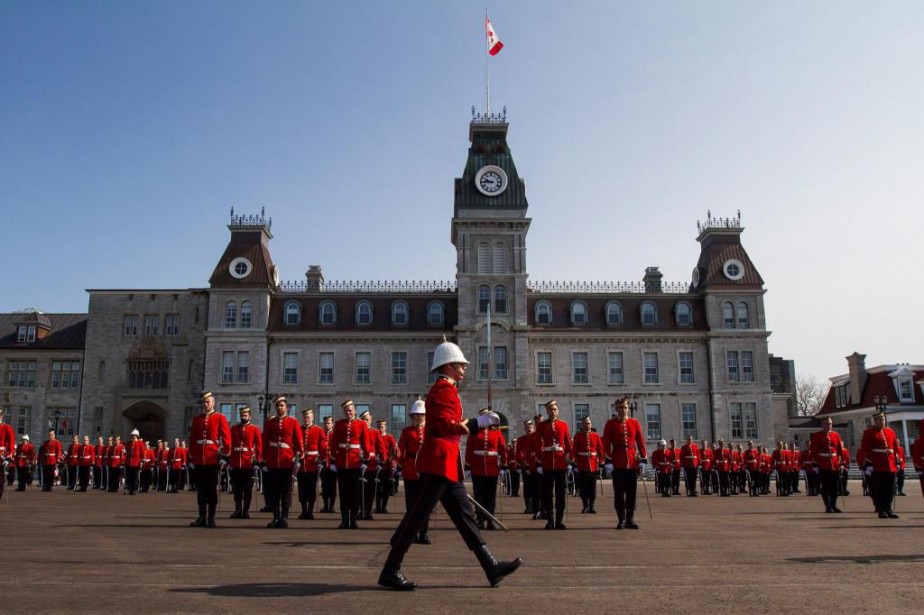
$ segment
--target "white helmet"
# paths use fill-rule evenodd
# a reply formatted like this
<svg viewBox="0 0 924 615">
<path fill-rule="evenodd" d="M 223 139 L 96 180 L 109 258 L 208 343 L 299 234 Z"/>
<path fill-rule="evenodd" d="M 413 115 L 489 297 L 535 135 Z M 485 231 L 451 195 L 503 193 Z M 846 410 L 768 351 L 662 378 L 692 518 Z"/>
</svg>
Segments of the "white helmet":
<svg viewBox="0 0 924 615">
<path fill-rule="evenodd" d="M 140 433 L 138 429 L 133 429 L 130 434 L 130 435 L 135 436 L 139 436 L 140 438 Z"/>
<path fill-rule="evenodd" d="M 422 400 L 417 400 L 413 403 L 409 413 L 410 415 L 421 414 L 425 414 L 425 402 Z"/>
<path fill-rule="evenodd" d="M 462 351 L 455 343 L 444 341 L 436 347 L 430 372 L 435 372 L 442 366 L 453 363 L 460 363 L 469 364 Z"/>
<path fill-rule="evenodd" d="M 660 445 L 664 446 L 668 445 L 667 444 L 666 440 L 662 439 L 661 439 L 659 443 Z"/>
</svg>

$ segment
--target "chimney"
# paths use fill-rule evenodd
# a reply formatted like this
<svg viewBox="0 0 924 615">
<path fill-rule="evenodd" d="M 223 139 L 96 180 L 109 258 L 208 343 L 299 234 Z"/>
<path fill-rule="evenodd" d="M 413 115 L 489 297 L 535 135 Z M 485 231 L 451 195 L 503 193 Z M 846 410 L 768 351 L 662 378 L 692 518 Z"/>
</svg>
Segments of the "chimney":
<svg viewBox="0 0 924 615">
<path fill-rule="evenodd" d="M 324 284 L 324 280 L 321 267 L 316 265 L 311 265 L 306 273 L 307 289 L 308 292 L 319 292 L 323 290 Z"/>
<path fill-rule="evenodd" d="M 656 266 L 646 268 L 643 280 L 646 293 L 662 293 L 662 281 L 663 275 Z"/>
<path fill-rule="evenodd" d="M 850 398 L 848 403 L 853 404 L 859 404 L 861 401 L 861 396 L 866 384 L 868 375 L 866 370 L 865 363 L 866 356 L 855 352 L 846 358 L 848 363 L 849 376 Z"/>
</svg>

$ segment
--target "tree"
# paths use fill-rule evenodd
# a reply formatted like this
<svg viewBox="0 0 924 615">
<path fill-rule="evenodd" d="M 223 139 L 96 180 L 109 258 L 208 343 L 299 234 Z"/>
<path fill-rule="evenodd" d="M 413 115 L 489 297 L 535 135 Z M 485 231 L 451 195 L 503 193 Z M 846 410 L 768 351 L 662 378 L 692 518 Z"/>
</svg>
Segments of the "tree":
<svg viewBox="0 0 924 615">
<path fill-rule="evenodd" d="M 813 416 L 820 410 L 828 394 L 829 384 L 820 381 L 813 376 L 798 376 L 796 379 L 796 405 L 798 416 Z"/>
</svg>

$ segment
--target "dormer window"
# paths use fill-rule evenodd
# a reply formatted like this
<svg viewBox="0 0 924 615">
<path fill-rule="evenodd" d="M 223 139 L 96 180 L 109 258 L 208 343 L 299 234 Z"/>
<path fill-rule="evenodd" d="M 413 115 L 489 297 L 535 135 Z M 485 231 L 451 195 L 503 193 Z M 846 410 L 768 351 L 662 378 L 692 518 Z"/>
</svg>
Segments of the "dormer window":
<svg viewBox="0 0 924 615">
<path fill-rule="evenodd" d="M 846 407 L 848 397 L 847 392 L 848 386 L 837 386 L 834 388 L 835 396 L 835 408 L 841 408 Z"/>
<path fill-rule="evenodd" d="M 30 343 L 36 340 L 36 325 L 20 325 L 18 328 L 17 343 Z"/>
<path fill-rule="evenodd" d="M 650 327 L 657 325 L 657 311 L 655 305 L 650 302 L 646 302 L 641 305 L 640 313 L 641 315 L 641 322 L 643 326 Z"/>
<path fill-rule="evenodd" d="M 606 324 L 609 326 L 617 326 L 623 324 L 623 307 L 619 302 L 611 301 L 606 306 Z"/>
<path fill-rule="evenodd" d="M 692 309 L 689 303 L 682 301 L 675 306 L 675 316 L 677 325 L 683 327 L 688 327 L 692 325 Z"/>
<path fill-rule="evenodd" d="M 892 380 L 900 403 L 909 403 L 914 402 L 914 371 L 910 369 L 907 365 L 901 365 L 889 374 Z"/>
<path fill-rule="evenodd" d="M 392 325 L 396 327 L 407 327 L 409 318 L 409 309 L 407 303 L 403 301 L 396 301 L 392 306 Z"/>
<path fill-rule="evenodd" d="M 300 324 L 301 320 L 301 305 L 296 301 L 288 301 L 284 307 L 284 321 L 287 326 L 295 326 Z"/>
<path fill-rule="evenodd" d="M 537 325 L 547 325 L 551 324 L 552 318 L 552 312 L 550 303 L 546 301 L 539 301 L 535 307 L 535 319 Z"/>
<path fill-rule="evenodd" d="M 361 301 L 356 306 L 355 315 L 357 326 L 370 326 L 372 322 L 372 305 L 367 301 Z"/>
<path fill-rule="evenodd" d="M 574 301 L 571 306 L 571 322 L 573 326 L 584 326 L 587 322 L 587 307 L 585 303 L 580 301 Z"/>
<path fill-rule="evenodd" d="M 434 327 L 443 326 L 444 322 L 444 307 L 441 301 L 434 301 L 427 306 L 427 324 Z"/>
<path fill-rule="evenodd" d="M 337 314 L 335 302 L 330 301 L 324 301 L 319 307 L 319 321 L 322 326 L 333 326 L 336 322 Z"/>
</svg>

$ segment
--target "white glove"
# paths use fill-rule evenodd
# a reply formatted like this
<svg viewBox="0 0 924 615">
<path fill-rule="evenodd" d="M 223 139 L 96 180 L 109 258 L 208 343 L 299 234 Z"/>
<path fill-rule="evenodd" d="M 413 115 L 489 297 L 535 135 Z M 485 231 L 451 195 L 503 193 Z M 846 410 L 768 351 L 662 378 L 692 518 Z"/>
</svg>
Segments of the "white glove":
<svg viewBox="0 0 924 615">
<path fill-rule="evenodd" d="M 195 465 L 193 462 L 189 462 L 188 464 L 188 468 L 189 470 L 193 470 L 195 469 Z"/>
<path fill-rule="evenodd" d="M 873 467 L 872 466 L 868 466 L 864 469 L 864 474 L 868 477 L 872 476 L 873 471 Z"/>
<path fill-rule="evenodd" d="M 329 466 L 330 471 L 333 472 L 337 473 L 337 467 L 335 463 L 331 462 Z"/>
<path fill-rule="evenodd" d="M 542 475 L 543 473 L 543 467 L 541 466 L 537 466 L 536 470 L 537 474 Z"/>
<path fill-rule="evenodd" d="M 499 425 L 500 421 L 500 416 L 495 412 L 491 411 L 486 413 L 478 415 L 476 419 L 479 428 L 483 429 L 492 426 Z"/>
<path fill-rule="evenodd" d="M 919 478 L 924 478 L 924 470 L 918 469 L 917 468 L 916 472 Z"/>
<path fill-rule="evenodd" d="M 614 466 L 612 463 L 608 463 L 604 465 L 604 469 L 606 472 L 611 474 L 614 470 Z"/>
<path fill-rule="evenodd" d="M 813 472 L 816 474 L 820 473 L 820 469 L 819 467 L 815 467 L 814 469 L 813 467 Z"/>
</svg>

